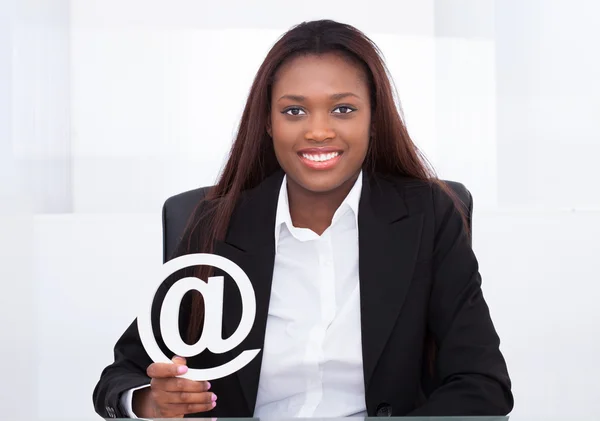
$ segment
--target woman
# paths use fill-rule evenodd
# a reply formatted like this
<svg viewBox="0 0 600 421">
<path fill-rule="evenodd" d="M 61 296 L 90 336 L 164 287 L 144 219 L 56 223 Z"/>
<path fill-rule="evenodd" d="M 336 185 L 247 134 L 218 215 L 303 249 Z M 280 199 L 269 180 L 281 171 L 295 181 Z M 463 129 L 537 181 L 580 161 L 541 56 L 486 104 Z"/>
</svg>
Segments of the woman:
<svg viewBox="0 0 600 421">
<path fill-rule="evenodd" d="M 217 253 L 237 263 L 249 275 L 256 293 L 257 311 L 252 331 L 235 351 L 223 354 L 204 353 L 187 361 L 174 355 L 172 364 L 152 363 L 141 344 L 135 323 L 131 325 L 115 346 L 115 362 L 105 369 L 94 392 L 95 410 L 104 417 L 181 417 L 186 415 L 228 417 L 294 417 L 506 415 L 514 406 L 509 376 L 481 289 L 477 263 L 471 248 L 464 213 L 448 187 L 432 175 L 410 138 L 397 109 L 385 67 L 376 46 L 356 28 L 331 21 L 303 23 L 289 31 L 272 47 L 254 80 L 230 156 L 219 182 L 193 211 L 176 255 L 200 252 Z M 177 378 L 190 367 L 212 367 L 224 364 L 245 349 L 262 349 L 261 354 L 239 372 L 209 383 Z M 190 342 L 196 342 L 202 329 L 203 301 L 195 295 L 182 306 L 181 327 Z M 235 326 L 240 316 L 239 297 L 225 287 L 225 325 Z M 194 275 L 206 280 L 211 269 L 202 266 Z"/>
</svg>

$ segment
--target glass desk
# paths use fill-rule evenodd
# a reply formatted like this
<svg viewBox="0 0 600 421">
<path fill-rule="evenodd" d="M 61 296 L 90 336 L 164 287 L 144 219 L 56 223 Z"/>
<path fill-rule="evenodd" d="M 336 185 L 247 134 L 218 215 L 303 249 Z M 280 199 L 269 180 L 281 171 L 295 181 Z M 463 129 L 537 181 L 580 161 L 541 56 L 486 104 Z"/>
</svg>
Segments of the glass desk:
<svg viewBox="0 0 600 421">
<path fill-rule="evenodd" d="M 387 419 L 391 421 L 600 421 L 600 415 L 591 415 L 583 417 L 578 416 L 574 417 L 559 415 L 521 415 L 517 414 L 507 416 L 467 417 L 357 417 L 335 418 L 289 418 L 285 417 L 279 418 L 228 418 L 224 417 L 218 418 L 201 417 L 195 418 L 185 418 L 186 420 L 207 421 L 319 421 L 380 421 L 383 419 Z M 33 416 L 3 417 L 0 415 L 0 421 L 101 421 L 105 419 L 97 415 L 87 415 L 79 417 L 73 414 L 70 414 L 63 417 L 57 416 L 31 415 Z M 160 418 L 142 418 L 139 420 L 158 421 L 177 420 L 173 418 L 168 419 Z M 131 421 L 131 419 L 125 418 L 106 418 L 107 421 Z"/>
<path fill-rule="evenodd" d="M 546 416 L 509 415 L 509 416 L 469 417 L 358 417 L 336 418 L 275 418 L 261 419 L 265 421 L 380 421 L 384 418 L 394 421 L 600 421 L 600 416 L 593 415 L 582 417 Z M 88 415 L 80 417 L 71 414 L 65 417 L 51 416 L 46 417 L 42 416 L 20 416 L 16 418 L 2 418 L 0 415 L 0 421 L 34 421 L 103 421 L 102 417 L 95 415 Z M 210 418 L 185 418 L 186 420 L 209 421 L 260 421 L 260 418 Z M 142 418 L 141 420 L 161 421 L 174 420 L 173 418 L 169 419 L 155 418 Z M 105 420 L 118 421 L 131 421 L 131 419 L 108 418 Z"/>
<path fill-rule="evenodd" d="M 487 417 L 358 417 L 336 418 L 268 418 L 263 421 L 380 421 L 384 418 L 391 421 L 510 421 L 564 421 L 556 419 L 548 420 L 542 418 L 538 418 L 530 420 L 523 418 L 508 416 L 489 416 Z M 260 421 L 260 418 L 184 418 L 189 420 L 206 421 Z M 116 421 L 132 421 L 129 419 L 125 419 L 107 418 L 107 420 Z M 167 419 L 155 418 L 151 419 L 144 419 L 142 420 L 161 421 L 167 421 Z M 593 421 L 591 418 L 585 421 Z"/>
<path fill-rule="evenodd" d="M 359 417 L 337 418 L 272 418 L 264 419 L 264 421 L 381 421 L 383 418 L 391 421 L 576 421 L 600 421 L 600 416 L 591 416 L 583 418 L 568 418 L 557 416 L 528 416 L 511 415 L 507 416 L 469 417 Z M 259 418 L 184 418 L 188 420 L 207 421 L 259 421 Z M 94 421 L 94 419 L 87 418 L 82 420 L 76 419 L 62 420 L 58 419 L 54 420 L 42 420 L 45 421 Z M 106 420 L 117 421 L 132 421 L 129 419 L 123 419 L 109 418 Z M 167 419 L 154 418 L 156 419 L 144 419 L 154 421 L 167 421 Z M 95 419 L 95 421 L 103 420 L 99 417 Z"/>
</svg>

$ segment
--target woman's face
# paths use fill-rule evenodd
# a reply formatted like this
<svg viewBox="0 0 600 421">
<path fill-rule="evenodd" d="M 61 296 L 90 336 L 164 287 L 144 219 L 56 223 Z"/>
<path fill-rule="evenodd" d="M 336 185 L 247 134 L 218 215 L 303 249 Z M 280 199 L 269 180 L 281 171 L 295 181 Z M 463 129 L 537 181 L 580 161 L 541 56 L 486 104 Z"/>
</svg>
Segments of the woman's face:
<svg viewBox="0 0 600 421">
<path fill-rule="evenodd" d="M 277 72 L 272 90 L 270 123 L 269 132 L 273 139 L 274 150 L 279 163 L 287 175 L 290 187 L 299 188 L 316 193 L 330 192 L 354 180 L 361 168 L 367 152 L 370 137 L 371 123 L 370 97 L 365 73 L 360 66 L 343 56 L 332 54 L 299 56 L 283 64 Z"/>
</svg>

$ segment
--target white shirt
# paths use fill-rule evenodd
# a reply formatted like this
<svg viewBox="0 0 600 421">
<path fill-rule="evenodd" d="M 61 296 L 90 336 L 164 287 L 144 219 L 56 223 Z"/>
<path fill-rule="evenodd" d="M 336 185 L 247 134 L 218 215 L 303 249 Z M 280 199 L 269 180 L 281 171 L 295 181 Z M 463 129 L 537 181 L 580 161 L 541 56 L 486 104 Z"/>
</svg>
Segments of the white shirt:
<svg viewBox="0 0 600 421">
<path fill-rule="evenodd" d="M 275 417 L 338 417 L 366 415 L 362 359 L 358 257 L 358 209 L 362 184 L 362 173 L 349 194 L 335 213 L 330 227 L 320 236 L 309 229 L 294 227 L 290 216 L 286 178 L 284 178 L 278 201 L 275 229 L 276 252 L 258 393 L 254 416 L 262 418 Z"/>
<path fill-rule="evenodd" d="M 294 227 L 290 216 L 286 177 L 284 177 L 278 200 L 274 234 L 276 247 L 274 268 L 257 398 L 254 417 L 266 418 L 279 417 L 331 417 L 366 416 L 361 339 L 360 300 L 358 261 L 358 210 L 362 185 L 362 172 L 352 189 L 334 215 L 331 226 L 320 236 L 309 229 Z M 123 394 L 121 402 L 130 417 L 137 418 L 131 408 L 133 389 Z"/>
</svg>

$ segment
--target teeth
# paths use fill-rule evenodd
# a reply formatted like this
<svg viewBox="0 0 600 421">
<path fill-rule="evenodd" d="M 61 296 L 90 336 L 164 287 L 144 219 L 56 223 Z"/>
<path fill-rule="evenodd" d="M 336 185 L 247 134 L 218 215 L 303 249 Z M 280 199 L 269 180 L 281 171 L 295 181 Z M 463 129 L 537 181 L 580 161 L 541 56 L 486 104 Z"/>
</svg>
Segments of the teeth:
<svg viewBox="0 0 600 421">
<path fill-rule="evenodd" d="M 303 157 L 307 159 L 312 161 L 319 162 L 327 161 L 336 157 L 339 155 L 339 152 L 332 152 L 334 153 L 320 154 L 302 154 Z"/>
</svg>

